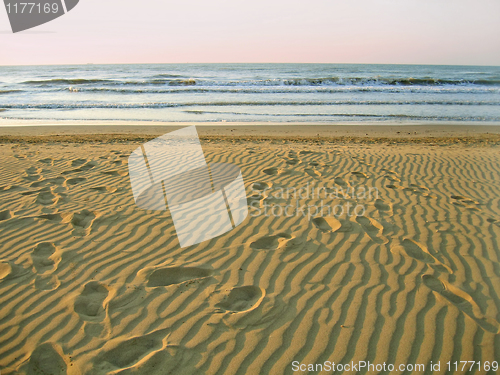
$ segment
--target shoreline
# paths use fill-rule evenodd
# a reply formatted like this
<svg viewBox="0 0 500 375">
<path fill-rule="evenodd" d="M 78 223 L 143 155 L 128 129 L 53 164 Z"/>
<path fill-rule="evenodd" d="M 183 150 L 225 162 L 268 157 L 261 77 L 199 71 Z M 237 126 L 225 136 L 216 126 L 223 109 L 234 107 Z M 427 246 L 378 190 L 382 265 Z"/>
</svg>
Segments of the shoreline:
<svg viewBox="0 0 500 375">
<path fill-rule="evenodd" d="M 337 142 L 344 143 L 379 144 L 383 143 L 410 144 L 425 144 L 500 145 L 500 125 L 381 125 L 323 125 L 313 124 L 305 125 L 301 124 L 285 125 L 247 125 L 239 123 L 224 125 L 205 125 L 196 127 L 201 140 L 210 141 L 246 141 L 250 142 L 281 141 L 296 143 L 313 141 L 323 143 Z M 169 125 L 66 125 L 28 126 L 0 126 L 0 143 L 80 143 L 103 142 L 109 143 L 140 142 L 147 141 L 161 135 L 188 125 Z M 198 125 L 191 122 L 189 125 Z"/>
</svg>

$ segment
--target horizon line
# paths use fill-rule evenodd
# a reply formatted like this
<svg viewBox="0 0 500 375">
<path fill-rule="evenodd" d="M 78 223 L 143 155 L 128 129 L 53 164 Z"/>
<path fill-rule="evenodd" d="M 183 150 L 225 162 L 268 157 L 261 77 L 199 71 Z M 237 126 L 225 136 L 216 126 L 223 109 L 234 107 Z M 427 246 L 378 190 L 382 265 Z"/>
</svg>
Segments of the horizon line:
<svg viewBox="0 0 500 375">
<path fill-rule="evenodd" d="M 69 66 L 92 65 L 234 65 L 238 64 L 243 65 L 257 64 L 276 65 L 284 64 L 295 65 L 392 65 L 415 66 L 461 66 L 468 67 L 472 66 L 489 67 L 500 67 L 500 65 L 482 64 L 447 64 L 425 63 L 368 63 L 322 62 L 161 62 L 129 63 L 125 62 L 121 63 L 93 63 L 90 62 L 86 63 L 76 63 L 46 64 L 0 64 L 0 67 L 10 67 L 33 66 Z"/>
</svg>

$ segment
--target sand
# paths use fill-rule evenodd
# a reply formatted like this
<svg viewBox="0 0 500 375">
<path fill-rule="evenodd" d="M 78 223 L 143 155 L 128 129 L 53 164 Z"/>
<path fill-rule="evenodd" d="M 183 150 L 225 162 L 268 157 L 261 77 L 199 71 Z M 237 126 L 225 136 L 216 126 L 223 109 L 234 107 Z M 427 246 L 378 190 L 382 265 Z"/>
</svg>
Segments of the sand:
<svg viewBox="0 0 500 375">
<path fill-rule="evenodd" d="M 351 129 L 321 127 L 317 129 L 260 127 L 234 128 L 198 127 L 207 162 L 230 162 L 241 168 L 249 204 L 249 215 L 238 228 L 201 244 L 180 248 L 169 212 L 141 210 L 134 204 L 127 167 L 128 155 L 144 142 L 174 128 L 108 127 L 85 129 L 80 127 L 2 128 L 0 132 L 0 374 L 293 374 L 296 366 L 334 361 L 336 365 L 364 361 L 382 365 L 425 365 L 425 369 L 405 372 L 446 374 L 448 361 L 477 361 L 474 374 L 497 373 L 483 366 L 500 359 L 500 155 L 498 126 L 484 129 L 403 127 Z M 333 207 L 345 209 L 340 217 L 326 211 Z M 361 368 L 358 373 L 391 373 Z M 430 371 L 430 363 L 440 363 L 440 371 Z M 334 373 L 320 367 L 308 373 Z"/>
</svg>

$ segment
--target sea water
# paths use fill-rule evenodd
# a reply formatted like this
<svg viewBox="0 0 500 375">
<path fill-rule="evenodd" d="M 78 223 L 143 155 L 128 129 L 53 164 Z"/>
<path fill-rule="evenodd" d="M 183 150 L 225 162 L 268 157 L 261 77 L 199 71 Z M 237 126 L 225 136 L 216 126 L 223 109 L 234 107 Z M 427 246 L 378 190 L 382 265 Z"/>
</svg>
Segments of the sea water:
<svg viewBox="0 0 500 375">
<path fill-rule="evenodd" d="M 32 119 L 39 120 L 76 120 L 198 122 L 248 122 L 381 123 L 491 123 L 500 122 L 500 67 L 468 66 L 317 64 L 156 64 L 134 65 L 89 65 L 58 66 L 0 66 L 0 118 L 12 120 Z"/>
</svg>

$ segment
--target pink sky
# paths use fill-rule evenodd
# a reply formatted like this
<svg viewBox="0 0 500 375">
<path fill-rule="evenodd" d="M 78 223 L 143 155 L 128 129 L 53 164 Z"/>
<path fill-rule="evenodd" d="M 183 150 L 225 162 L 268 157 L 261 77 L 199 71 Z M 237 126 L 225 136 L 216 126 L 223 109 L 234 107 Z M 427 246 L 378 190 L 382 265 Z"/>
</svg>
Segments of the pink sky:
<svg viewBox="0 0 500 375">
<path fill-rule="evenodd" d="M 0 9 L 0 65 L 35 64 L 226 62 L 301 62 L 358 63 L 458 64 L 500 65 L 500 1 L 496 0 L 298 0 L 255 0 L 251 1 L 233 0 L 132 1 L 128 0 L 80 0 L 79 4 L 69 13 L 51 22 L 25 32 L 12 34 L 5 9 Z"/>
</svg>

